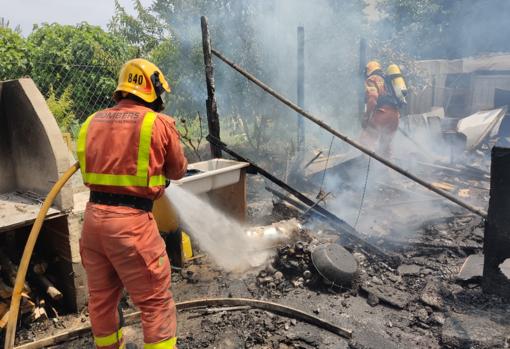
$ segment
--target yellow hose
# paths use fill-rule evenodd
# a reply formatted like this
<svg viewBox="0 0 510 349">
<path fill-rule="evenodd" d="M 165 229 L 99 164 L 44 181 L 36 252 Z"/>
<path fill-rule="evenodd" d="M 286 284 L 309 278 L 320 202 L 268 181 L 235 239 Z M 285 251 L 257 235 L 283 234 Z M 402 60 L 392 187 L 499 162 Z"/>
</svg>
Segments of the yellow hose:
<svg viewBox="0 0 510 349">
<path fill-rule="evenodd" d="M 33 225 L 28 238 L 19 267 L 16 278 L 9 311 L 4 349 L 12 349 L 14 346 L 16 330 L 16 326 L 18 317 L 21 296 L 29 264 L 38 236 L 47 213 L 55 198 L 68 180 L 79 168 L 79 163 L 77 162 L 67 170 L 59 179 L 52 188 L 42 205 Z"/>
</svg>

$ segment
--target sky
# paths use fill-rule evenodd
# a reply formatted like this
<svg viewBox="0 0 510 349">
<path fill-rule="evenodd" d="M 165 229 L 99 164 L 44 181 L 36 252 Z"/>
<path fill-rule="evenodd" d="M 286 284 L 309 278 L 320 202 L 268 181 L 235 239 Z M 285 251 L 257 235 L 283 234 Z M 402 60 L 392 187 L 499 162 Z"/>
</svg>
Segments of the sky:
<svg viewBox="0 0 510 349">
<path fill-rule="evenodd" d="M 11 28 L 21 25 L 22 33 L 26 37 L 32 30 L 33 24 L 45 23 L 76 24 L 85 21 L 91 24 L 100 26 L 106 29 L 106 26 L 114 12 L 114 0 L 0 0 L 0 16 L 9 21 Z M 132 13 L 133 9 L 133 0 L 119 0 L 120 4 Z M 146 6 L 152 3 L 152 0 L 141 0 L 142 4 Z"/>
</svg>

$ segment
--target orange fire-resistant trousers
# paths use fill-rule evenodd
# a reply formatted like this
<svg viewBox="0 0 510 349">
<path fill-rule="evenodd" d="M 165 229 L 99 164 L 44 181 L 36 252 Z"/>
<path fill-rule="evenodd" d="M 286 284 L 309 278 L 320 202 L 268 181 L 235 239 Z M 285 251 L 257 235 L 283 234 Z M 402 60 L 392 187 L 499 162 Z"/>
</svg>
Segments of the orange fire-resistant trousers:
<svg viewBox="0 0 510 349">
<path fill-rule="evenodd" d="M 124 348 L 122 334 L 118 335 L 119 321 L 117 308 L 123 287 L 127 290 L 134 304 L 140 309 L 145 343 L 148 344 L 164 342 L 176 336 L 176 310 L 174 301 L 170 291 L 171 275 L 170 262 L 166 253 L 165 244 L 160 235 L 152 213 L 128 207 L 118 207 L 87 203 L 80 246 L 81 259 L 88 278 L 89 298 L 88 306 L 93 334 L 96 340 L 96 347 L 102 349 Z M 111 338 L 112 334 L 117 334 L 118 341 L 112 343 Z M 173 345 L 161 345 L 156 348 L 173 348 Z M 98 345 L 98 338 L 103 340 L 102 345 Z"/>
<path fill-rule="evenodd" d="M 364 128 L 360 137 L 360 142 L 364 145 L 372 150 L 375 150 L 379 152 L 387 158 L 390 158 L 392 154 L 392 142 L 398 127 L 400 116 L 398 110 L 391 108 L 386 108 L 382 109 L 376 109 L 374 113 Z M 374 148 L 378 145 L 378 149 Z"/>
</svg>

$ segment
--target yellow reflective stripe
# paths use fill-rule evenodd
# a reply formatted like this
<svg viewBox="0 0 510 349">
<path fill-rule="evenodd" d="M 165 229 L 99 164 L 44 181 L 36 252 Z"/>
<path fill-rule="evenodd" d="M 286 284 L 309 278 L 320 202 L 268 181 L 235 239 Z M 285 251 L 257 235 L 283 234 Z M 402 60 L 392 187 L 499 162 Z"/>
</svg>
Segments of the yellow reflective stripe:
<svg viewBox="0 0 510 349">
<path fill-rule="evenodd" d="M 144 344 L 144 349 L 174 349 L 175 346 L 177 341 L 177 337 L 174 337 L 167 340 L 161 342 L 150 344 Z"/>
<path fill-rule="evenodd" d="M 84 175 L 86 171 L 86 144 L 88 128 L 91 121 L 95 114 L 95 113 L 91 115 L 90 115 L 82 125 L 80 129 L 78 138 L 77 143 L 77 152 L 78 160 L 80 164 L 80 169 L 82 173 L 82 175 Z"/>
<path fill-rule="evenodd" d="M 151 176 L 149 182 L 149 187 L 160 186 L 165 185 L 166 181 L 166 177 L 162 175 L 158 175 L 160 176 Z"/>
<path fill-rule="evenodd" d="M 148 173 L 149 162 L 151 141 L 152 135 L 152 130 L 154 122 L 156 118 L 156 114 L 153 112 L 149 112 L 145 114 L 142 124 L 140 132 L 139 145 L 138 151 L 137 166 L 137 176 L 140 177 L 144 176 L 147 177 Z"/>
<path fill-rule="evenodd" d="M 105 347 L 110 346 L 117 343 L 121 343 L 122 341 L 123 336 L 122 329 L 119 329 L 118 331 L 111 334 L 107 336 L 101 337 L 94 337 L 96 345 L 100 347 Z"/>
<path fill-rule="evenodd" d="M 151 187 L 165 185 L 165 176 L 151 176 L 148 185 L 146 177 L 140 177 L 132 175 L 119 175 L 107 174 L 89 173 L 85 173 L 83 176 L 84 182 L 97 185 L 127 186 Z"/>
</svg>

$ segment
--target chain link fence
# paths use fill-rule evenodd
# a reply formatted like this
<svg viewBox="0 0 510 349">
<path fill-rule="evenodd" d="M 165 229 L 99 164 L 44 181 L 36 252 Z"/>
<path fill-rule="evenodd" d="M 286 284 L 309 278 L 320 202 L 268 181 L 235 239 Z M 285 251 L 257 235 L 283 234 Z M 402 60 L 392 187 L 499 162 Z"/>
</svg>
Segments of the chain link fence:
<svg viewBox="0 0 510 349">
<path fill-rule="evenodd" d="M 49 62 L 33 63 L 25 71 L 12 72 L 7 76 L 0 76 L 0 81 L 27 77 L 31 77 L 45 98 L 62 131 L 75 135 L 81 122 L 88 116 L 96 111 L 113 105 L 112 95 L 117 82 L 117 76 L 121 63 L 111 63 L 100 65 L 56 64 Z"/>
</svg>

